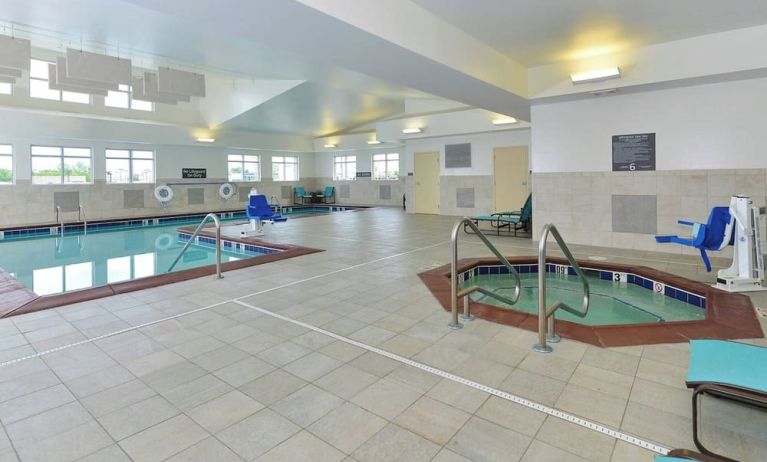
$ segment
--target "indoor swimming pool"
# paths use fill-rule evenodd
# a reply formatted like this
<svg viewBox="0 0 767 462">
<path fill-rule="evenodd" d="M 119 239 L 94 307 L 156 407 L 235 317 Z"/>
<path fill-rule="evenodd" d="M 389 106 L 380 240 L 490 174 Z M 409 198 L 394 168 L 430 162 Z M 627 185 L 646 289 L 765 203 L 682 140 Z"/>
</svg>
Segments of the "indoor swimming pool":
<svg viewBox="0 0 767 462">
<path fill-rule="evenodd" d="M 583 318 L 563 310 L 556 311 L 556 318 L 580 324 L 591 326 L 655 323 L 674 321 L 696 321 L 706 318 L 701 297 L 689 298 L 685 293 L 685 301 L 631 282 L 618 282 L 602 279 L 598 271 L 587 276 L 590 289 L 590 306 L 587 316 Z M 551 301 L 561 301 L 578 309 L 582 303 L 583 291 L 580 280 L 574 275 L 547 273 L 547 298 Z M 512 307 L 491 297 L 475 292 L 471 296 L 474 301 L 512 309 L 536 315 L 538 311 L 538 274 L 520 274 L 522 290 L 519 301 Z M 474 276 L 465 285 L 478 285 L 502 296 L 511 297 L 514 291 L 512 280 L 508 274 L 487 274 Z"/>
<path fill-rule="evenodd" d="M 181 225 L 198 223 L 200 219 L 188 220 L 157 226 L 119 227 L 115 229 L 94 231 L 89 228 L 88 233 L 67 231 L 64 236 L 54 235 L 0 240 L 0 268 L 13 275 L 27 287 L 40 296 L 58 294 L 169 273 L 170 268 L 186 242 L 180 238 L 177 228 Z M 171 272 L 176 272 L 215 264 L 215 247 L 213 239 L 202 238 L 187 250 Z M 254 245 L 238 245 L 224 240 L 222 252 L 222 263 L 253 258 L 276 252 L 276 250 Z"/>
</svg>

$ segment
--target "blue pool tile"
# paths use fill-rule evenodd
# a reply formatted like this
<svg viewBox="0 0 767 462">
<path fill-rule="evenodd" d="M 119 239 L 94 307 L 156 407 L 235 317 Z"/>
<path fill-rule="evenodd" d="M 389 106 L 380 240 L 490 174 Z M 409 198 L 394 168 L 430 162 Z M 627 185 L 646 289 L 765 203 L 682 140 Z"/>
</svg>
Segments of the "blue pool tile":
<svg viewBox="0 0 767 462">
<path fill-rule="evenodd" d="M 666 286 L 665 289 L 665 294 L 666 296 L 671 298 L 675 298 L 676 292 L 677 291 L 675 288 L 668 286 Z"/>
<path fill-rule="evenodd" d="M 613 273 L 605 271 L 601 271 L 600 274 L 600 279 L 603 280 L 612 280 L 613 278 Z"/>
<path fill-rule="evenodd" d="M 675 294 L 675 298 L 680 301 L 685 302 L 687 302 L 688 298 L 688 294 L 685 292 L 681 290 L 677 290 Z"/>
</svg>

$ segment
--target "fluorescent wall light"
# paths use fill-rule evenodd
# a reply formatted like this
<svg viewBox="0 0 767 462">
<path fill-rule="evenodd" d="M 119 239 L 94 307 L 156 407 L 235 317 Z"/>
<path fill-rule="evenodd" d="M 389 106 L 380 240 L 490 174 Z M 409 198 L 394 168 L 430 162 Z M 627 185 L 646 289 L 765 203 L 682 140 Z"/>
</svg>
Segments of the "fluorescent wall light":
<svg viewBox="0 0 767 462">
<path fill-rule="evenodd" d="M 502 117 L 504 118 L 499 118 L 492 121 L 492 124 L 497 125 L 499 125 L 514 124 L 518 122 L 516 118 L 510 117 Z"/>
<path fill-rule="evenodd" d="M 570 77 L 573 84 L 585 83 L 601 81 L 616 78 L 620 78 L 620 69 L 616 67 L 587 71 L 571 74 Z"/>
<path fill-rule="evenodd" d="M 376 139 L 372 139 L 367 141 L 367 144 L 371 145 L 375 145 L 383 143 L 382 142 Z"/>
<path fill-rule="evenodd" d="M 424 130 L 422 128 L 414 127 L 412 128 L 406 128 L 402 130 L 402 133 L 405 134 L 411 134 L 420 133 Z"/>
<path fill-rule="evenodd" d="M 337 145 L 332 143 L 328 143 L 324 145 L 324 148 L 336 148 L 337 146 Z"/>
<path fill-rule="evenodd" d="M 213 143 L 217 140 L 215 138 L 203 137 L 200 137 L 196 138 L 196 141 L 202 143 Z"/>
</svg>

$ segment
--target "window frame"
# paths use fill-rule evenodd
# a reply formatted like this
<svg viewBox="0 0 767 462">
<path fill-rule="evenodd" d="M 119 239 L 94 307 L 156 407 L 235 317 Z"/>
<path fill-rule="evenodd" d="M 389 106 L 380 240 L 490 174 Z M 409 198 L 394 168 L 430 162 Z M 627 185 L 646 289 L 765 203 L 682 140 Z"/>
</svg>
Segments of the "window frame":
<svg viewBox="0 0 767 462">
<path fill-rule="evenodd" d="M 0 158 L 9 157 L 11 161 L 11 178 L 10 182 L 4 183 L 6 182 L 0 182 L 0 187 L 5 186 L 11 186 L 15 185 L 16 176 L 15 173 L 15 168 L 16 166 L 14 152 L 14 144 L 0 144 L 0 147 L 6 146 L 10 147 L 10 153 L 6 154 L 7 153 L 0 152 Z"/>
<path fill-rule="evenodd" d="M 379 153 L 371 155 L 371 167 L 372 179 L 375 181 L 395 181 L 400 179 L 400 154 L 395 152 L 390 153 Z M 375 167 L 377 162 L 384 162 L 384 167 L 385 177 L 377 177 L 375 173 L 376 169 Z M 396 163 L 396 175 L 390 175 L 389 165 Z M 384 159 L 376 160 L 376 156 L 385 156 Z M 389 159 L 389 156 L 393 156 L 396 155 L 397 159 Z"/>
<path fill-rule="evenodd" d="M 272 182 L 293 182 L 300 181 L 300 174 L 299 165 L 300 163 L 298 155 L 285 155 L 281 156 L 271 156 L 272 178 Z M 275 165 L 282 165 L 283 176 L 285 176 L 285 166 L 290 165 L 295 165 L 295 179 L 286 179 L 288 178 L 279 179 L 275 178 L 275 171 L 274 169 Z M 285 159 L 295 159 L 295 162 L 286 162 Z M 275 161 L 275 159 L 284 159 L 281 161 Z"/>
<path fill-rule="evenodd" d="M 104 97 L 104 107 L 116 109 L 122 109 L 139 111 L 144 112 L 155 112 L 155 106 L 153 102 L 142 100 L 138 100 L 134 99 L 132 87 L 128 85 L 121 84 L 118 86 L 118 90 L 109 90 L 109 92 L 120 93 L 125 93 L 128 101 L 127 106 L 123 106 L 111 105 L 107 104 L 107 98 L 110 96 L 108 95 Z M 140 102 L 149 104 L 149 109 L 138 108 L 134 106 L 134 102 Z"/>
<path fill-rule="evenodd" d="M 261 154 L 227 154 L 227 181 L 232 182 L 250 183 L 255 182 L 260 182 L 262 177 L 262 173 Z M 257 171 L 256 178 L 252 180 L 245 179 L 245 164 L 253 164 L 253 163 L 257 164 Z M 232 164 L 239 164 L 242 170 L 241 175 L 242 179 L 238 180 L 231 178 L 230 165 Z M 256 161 L 244 159 L 247 157 L 255 157 Z M 240 160 L 230 160 L 234 156 L 239 156 Z"/>
<path fill-rule="evenodd" d="M 42 59 L 32 58 L 30 60 L 30 65 L 32 65 L 32 61 L 35 61 L 45 63 L 46 67 L 46 73 L 47 77 L 44 79 L 41 77 L 33 76 L 31 70 L 29 78 L 30 82 L 29 87 L 29 94 L 30 98 L 45 100 L 50 101 L 55 101 L 76 104 L 91 105 L 93 101 L 92 95 L 87 93 L 50 89 L 50 75 L 48 65 L 56 63 Z M 46 87 L 51 91 L 57 92 L 57 99 L 38 96 L 32 96 L 32 80 L 46 83 Z M 87 96 L 88 102 L 71 100 L 65 99 L 66 95 L 83 95 Z"/>
<path fill-rule="evenodd" d="M 334 155 L 333 162 L 333 177 L 334 181 L 352 181 L 356 180 L 357 166 L 357 155 Z M 343 165 L 344 176 L 340 178 L 336 173 L 338 164 Z M 349 168 L 350 163 L 354 165 L 354 170 L 350 175 Z M 351 158 L 354 160 L 349 160 Z M 340 161 L 339 159 L 344 159 Z"/>
<path fill-rule="evenodd" d="M 93 150 L 91 147 L 71 146 L 30 145 L 30 181 L 33 186 L 69 186 L 94 185 L 94 163 Z M 89 175 L 90 173 L 90 181 L 79 183 L 64 182 L 66 177 L 65 173 L 64 162 L 66 158 L 79 159 L 86 159 L 86 157 L 74 156 L 66 156 L 64 151 L 68 149 L 80 149 L 87 150 L 90 154 L 87 158 L 90 162 Z M 35 183 L 34 179 L 33 162 L 35 157 L 42 158 L 58 158 L 61 162 L 60 166 L 61 170 L 60 183 Z M 31 153 L 35 148 L 52 148 L 60 150 L 58 156 L 35 154 Z"/>
<path fill-rule="evenodd" d="M 105 176 L 104 180 L 107 185 L 143 184 L 153 184 L 157 181 L 156 172 L 156 155 L 153 150 L 143 149 L 130 149 L 106 148 L 104 152 L 105 164 Z M 117 160 L 128 160 L 128 182 L 120 182 L 110 181 L 106 165 L 108 159 Z M 152 181 L 133 181 L 134 171 L 134 161 L 146 161 L 151 159 L 152 165 Z M 128 152 L 128 157 L 110 157 L 109 151 L 123 151 Z M 138 158 L 134 157 L 134 152 L 151 153 L 151 158 Z"/>
</svg>

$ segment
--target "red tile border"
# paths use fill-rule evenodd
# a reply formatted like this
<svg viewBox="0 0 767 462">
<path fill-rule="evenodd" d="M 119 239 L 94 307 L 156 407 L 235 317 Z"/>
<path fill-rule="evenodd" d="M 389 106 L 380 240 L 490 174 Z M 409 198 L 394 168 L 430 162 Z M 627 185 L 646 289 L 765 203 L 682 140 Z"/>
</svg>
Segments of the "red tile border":
<svg viewBox="0 0 767 462">
<path fill-rule="evenodd" d="M 57 307 L 160 286 L 216 274 L 215 264 L 206 266 L 117 283 L 55 295 L 39 297 L 22 305 L 12 309 L 0 307 L 0 318 L 35 312 Z M 294 245 L 277 244 L 251 238 L 235 238 L 227 236 L 224 238 L 229 241 L 244 243 L 277 249 L 282 251 L 257 257 L 222 263 L 222 272 L 224 272 L 320 252 L 324 250 Z M 195 227 L 180 227 L 178 231 L 194 232 Z M 214 233 L 204 230 L 199 234 L 209 237 L 215 237 Z"/>
<path fill-rule="evenodd" d="M 610 271 L 627 272 L 646 278 L 662 281 L 678 288 L 706 297 L 706 319 L 698 321 L 682 321 L 626 325 L 586 326 L 571 322 L 557 320 L 557 332 L 560 336 L 602 347 L 610 347 L 666 343 L 678 343 L 700 338 L 730 339 L 749 338 L 764 338 L 763 333 L 750 298 L 743 294 L 731 293 L 694 281 L 647 267 L 589 261 L 580 263 L 585 267 Z M 470 307 L 473 315 L 491 321 L 537 332 L 538 316 L 472 301 Z M 450 265 L 445 265 L 419 274 L 421 279 L 446 311 L 450 311 Z M 463 259 L 458 262 L 458 271 L 463 272 L 480 265 L 499 265 L 498 259 Z M 537 264 L 537 257 L 508 257 L 511 264 Z M 547 263 L 568 264 L 563 258 L 548 258 Z"/>
</svg>

